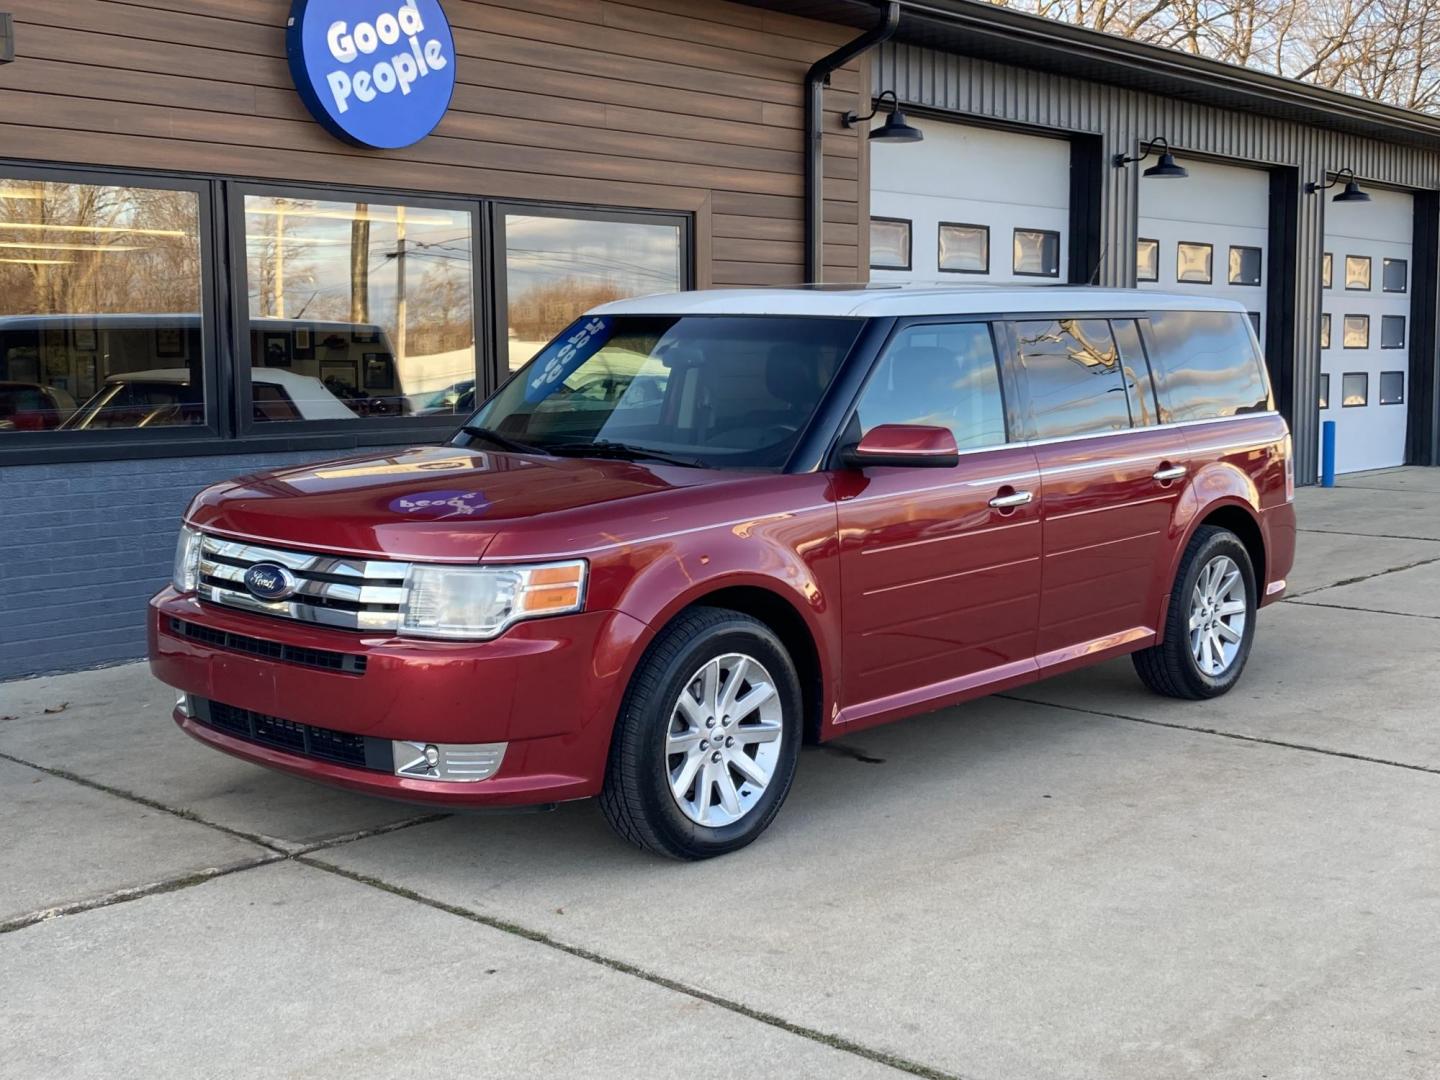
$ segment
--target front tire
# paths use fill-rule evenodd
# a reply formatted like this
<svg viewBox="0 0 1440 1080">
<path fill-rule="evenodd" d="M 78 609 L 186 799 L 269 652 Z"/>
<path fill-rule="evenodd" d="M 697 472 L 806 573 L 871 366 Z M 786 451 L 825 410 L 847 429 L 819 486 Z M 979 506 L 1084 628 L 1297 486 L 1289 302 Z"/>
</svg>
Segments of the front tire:
<svg viewBox="0 0 1440 1080">
<path fill-rule="evenodd" d="M 747 615 L 724 609 L 699 607 L 686 612 L 669 625 L 650 647 L 630 683 L 617 723 L 600 800 L 605 817 L 620 836 L 646 851 L 692 861 L 728 853 L 750 844 L 773 821 L 790 789 L 802 739 L 802 696 L 794 662 L 771 628 Z"/>
<path fill-rule="evenodd" d="M 1257 589 L 1253 566 L 1247 549 L 1234 533 L 1219 527 L 1201 526 L 1192 537 L 1181 560 L 1168 609 L 1163 643 L 1133 654 L 1134 667 L 1143 682 L 1157 694 L 1196 701 L 1227 693 L 1238 681 L 1248 659 L 1256 627 Z"/>
</svg>

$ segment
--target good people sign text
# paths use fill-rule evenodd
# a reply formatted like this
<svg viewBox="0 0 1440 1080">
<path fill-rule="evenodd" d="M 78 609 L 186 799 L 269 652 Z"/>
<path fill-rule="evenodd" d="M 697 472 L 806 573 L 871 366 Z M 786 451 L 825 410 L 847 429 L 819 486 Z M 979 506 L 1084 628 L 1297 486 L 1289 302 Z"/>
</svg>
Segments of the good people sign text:
<svg viewBox="0 0 1440 1080">
<path fill-rule="evenodd" d="M 417 142 L 435 129 L 448 108 L 455 84 L 455 49 L 450 27 L 438 0 L 295 0 L 287 32 L 287 52 L 295 84 L 310 111 L 334 135 L 356 144 L 378 148 L 398 148 Z"/>
</svg>

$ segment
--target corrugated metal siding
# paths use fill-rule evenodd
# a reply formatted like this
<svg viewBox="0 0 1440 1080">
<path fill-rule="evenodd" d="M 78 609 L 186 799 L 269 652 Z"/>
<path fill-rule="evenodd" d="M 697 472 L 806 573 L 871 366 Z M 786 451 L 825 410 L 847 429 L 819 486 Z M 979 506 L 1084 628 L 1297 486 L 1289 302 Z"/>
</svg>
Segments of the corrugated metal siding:
<svg viewBox="0 0 1440 1080">
<path fill-rule="evenodd" d="M 874 93 L 893 88 L 901 102 L 988 121 L 1037 127 L 1063 134 L 1086 133 L 1101 135 L 1107 160 L 1115 153 L 1133 154 L 1142 141 L 1165 136 L 1177 152 L 1231 159 L 1239 163 L 1297 167 L 1302 181 L 1321 180 L 1327 172 L 1350 166 L 1362 181 L 1414 190 L 1440 189 L 1440 152 L 1396 145 L 1268 117 L 1222 110 L 1209 106 L 898 43 L 888 43 L 875 53 Z M 1295 401 L 1312 405 L 1297 408 L 1293 423 L 1297 456 L 1297 475 L 1308 478 L 1317 472 L 1319 368 L 1320 268 L 1324 231 L 1324 198 L 1300 196 L 1297 304 L 1293 313 L 1296 348 L 1293 360 Z M 1108 169 L 1103 197 L 1100 284 L 1133 287 L 1140 168 Z"/>
</svg>

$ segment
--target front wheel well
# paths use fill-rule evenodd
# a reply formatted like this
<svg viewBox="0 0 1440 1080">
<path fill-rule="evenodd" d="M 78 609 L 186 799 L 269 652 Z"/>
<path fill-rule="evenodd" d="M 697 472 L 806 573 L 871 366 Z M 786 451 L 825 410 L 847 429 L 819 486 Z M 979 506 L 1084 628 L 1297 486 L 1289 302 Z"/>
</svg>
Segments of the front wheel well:
<svg viewBox="0 0 1440 1080">
<path fill-rule="evenodd" d="M 1201 526 L 1212 526 L 1225 529 L 1235 534 L 1247 550 L 1254 570 L 1257 589 L 1262 599 L 1267 582 L 1266 571 L 1267 560 L 1264 538 L 1258 522 L 1250 512 L 1238 506 L 1222 506 L 1208 513 L 1200 522 Z"/>
<path fill-rule="evenodd" d="M 751 586 L 732 586 L 709 593 L 693 601 L 685 610 L 697 607 L 723 608 L 751 616 L 768 626 L 780 639 L 795 665 L 801 687 L 805 721 L 804 728 L 807 742 L 818 742 L 824 699 L 822 672 L 816 643 L 804 618 L 794 606 L 782 596 L 763 588 Z"/>
</svg>

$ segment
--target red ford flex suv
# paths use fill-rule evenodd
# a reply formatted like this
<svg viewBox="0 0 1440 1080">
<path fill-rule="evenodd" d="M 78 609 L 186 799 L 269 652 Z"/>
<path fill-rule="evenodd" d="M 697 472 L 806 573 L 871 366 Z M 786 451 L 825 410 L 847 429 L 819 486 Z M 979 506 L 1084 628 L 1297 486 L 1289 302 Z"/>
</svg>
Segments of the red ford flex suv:
<svg viewBox="0 0 1440 1080">
<path fill-rule="evenodd" d="M 450 444 L 287 469 L 217 485 L 195 498 L 180 538 L 173 584 L 152 601 L 150 634 L 153 671 L 181 692 L 174 718 L 194 738 L 244 759 L 361 792 L 447 807 L 532 806 L 597 795 L 615 830 L 638 846 L 678 858 L 716 856 L 749 843 L 774 819 L 793 781 L 800 747 L 1128 653 L 1142 681 L 1159 693 L 1198 700 L 1227 692 L 1245 668 L 1260 608 L 1283 595 L 1295 545 L 1290 434 L 1274 407 L 1261 355 L 1244 309 L 1226 301 L 1138 292 L 1052 289 L 706 291 L 612 303 L 580 319 L 481 406 Z"/>
</svg>

